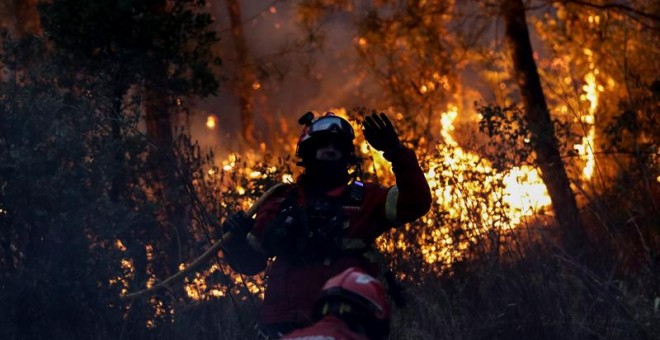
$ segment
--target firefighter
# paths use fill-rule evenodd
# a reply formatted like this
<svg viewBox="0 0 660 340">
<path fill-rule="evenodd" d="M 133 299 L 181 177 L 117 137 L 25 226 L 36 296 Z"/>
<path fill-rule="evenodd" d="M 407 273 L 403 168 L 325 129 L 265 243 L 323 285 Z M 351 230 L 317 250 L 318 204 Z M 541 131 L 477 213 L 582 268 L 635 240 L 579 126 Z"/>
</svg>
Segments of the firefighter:
<svg viewBox="0 0 660 340">
<path fill-rule="evenodd" d="M 310 324 L 315 297 L 326 281 L 350 267 L 361 268 L 376 278 L 381 271 L 373 245 L 376 238 L 391 229 L 416 219 L 427 213 L 431 204 L 430 190 L 414 152 L 402 145 L 393 125 L 384 113 L 365 116 L 362 126 L 364 137 L 373 148 L 381 152 L 391 164 L 396 180 L 396 186 L 384 187 L 374 183 L 364 183 L 359 180 L 359 162 L 353 143 L 355 134 L 349 122 L 331 113 L 315 119 L 312 113 L 307 113 L 299 121 L 304 127 L 298 142 L 296 153 L 304 170 L 295 183 L 281 187 L 258 209 L 255 220 L 240 212 L 230 216 L 223 224 L 223 231 L 227 237 L 223 249 L 225 259 L 235 271 L 248 275 L 254 275 L 266 269 L 269 258 L 273 259 L 266 270 L 265 293 L 261 311 L 260 330 L 267 338 L 276 338 Z"/>
<path fill-rule="evenodd" d="M 380 282 L 360 269 L 352 267 L 329 280 L 322 289 L 317 301 L 314 313 L 318 321 L 309 327 L 294 331 L 281 339 L 297 340 L 310 339 L 372 340 L 385 339 L 389 333 L 391 310 L 386 291 Z"/>
</svg>

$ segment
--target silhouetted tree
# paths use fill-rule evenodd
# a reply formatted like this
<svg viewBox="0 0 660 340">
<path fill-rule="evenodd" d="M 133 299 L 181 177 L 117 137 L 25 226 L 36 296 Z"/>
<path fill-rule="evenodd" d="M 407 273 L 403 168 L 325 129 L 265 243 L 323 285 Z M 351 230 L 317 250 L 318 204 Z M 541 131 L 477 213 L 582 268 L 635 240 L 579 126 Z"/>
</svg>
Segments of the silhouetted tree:
<svg viewBox="0 0 660 340">
<path fill-rule="evenodd" d="M 532 143 L 537 159 L 537 164 L 542 172 L 542 177 L 547 187 L 558 223 L 562 228 L 568 249 L 572 252 L 582 252 L 586 242 L 583 226 L 577 205 L 559 150 L 559 146 L 539 77 L 534 59 L 528 31 L 524 5 L 522 0 L 507 0 L 502 3 L 502 12 L 506 25 L 506 38 L 511 50 L 516 80 L 518 84 L 525 109 L 525 119 L 530 130 Z"/>
</svg>

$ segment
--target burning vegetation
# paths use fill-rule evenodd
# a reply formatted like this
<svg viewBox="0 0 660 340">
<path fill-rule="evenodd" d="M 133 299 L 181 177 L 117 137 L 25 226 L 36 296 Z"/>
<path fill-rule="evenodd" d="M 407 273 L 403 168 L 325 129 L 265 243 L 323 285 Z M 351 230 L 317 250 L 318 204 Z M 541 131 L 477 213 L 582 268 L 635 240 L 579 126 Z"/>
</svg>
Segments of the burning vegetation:
<svg viewBox="0 0 660 340">
<path fill-rule="evenodd" d="M 395 120 L 401 140 L 416 151 L 434 197 L 430 213 L 377 239 L 384 260 L 406 286 L 409 307 L 396 310 L 391 339 L 629 337 L 644 339 L 659 333 L 659 315 L 660 127 L 657 117 L 660 94 L 660 59 L 657 52 L 660 15 L 654 1 L 636 1 L 626 4 L 592 1 L 539 2 L 521 13 L 523 1 L 427 1 L 395 2 L 297 1 L 293 2 L 187 1 L 148 6 L 140 0 L 130 5 L 98 0 L 98 8 L 70 0 L 56 0 L 35 7 L 36 1 L 24 1 L 14 17 L 2 16 L 2 83 L 0 87 L 0 288 L 2 338 L 78 337 L 85 338 L 233 338 L 250 337 L 254 315 L 263 297 L 264 274 L 249 277 L 232 272 L 220 254 L 181 281 L 140 300 L 124 301 L 121 296 L 152 286 L 183 269 L 221 237 L 219 227 L 228 214 L 247 209 L 273 184 L 294 182 L 301 171 L 296 165 L 297 117 L 312 104 L 319 114 L 329 110 L 349 120 L 358 133 L 356 144 L 364 178 L 387 187 L 395 182 L 389 164 L 360 134 L 359 122 L 370 110 L 382 110 Z M 495 21 L 504 23 L 508 46 L 487 33 Z M 530 29 L 535 48 L 526 60 L 522 27 Z M 270 36 L 278 47 L 268 52 L 250 44 Z M 280 31 L 295 37 L 293 41 L 281 40 Z M 81 22 L 68 20 L 74 11 Z"/>
</svg>

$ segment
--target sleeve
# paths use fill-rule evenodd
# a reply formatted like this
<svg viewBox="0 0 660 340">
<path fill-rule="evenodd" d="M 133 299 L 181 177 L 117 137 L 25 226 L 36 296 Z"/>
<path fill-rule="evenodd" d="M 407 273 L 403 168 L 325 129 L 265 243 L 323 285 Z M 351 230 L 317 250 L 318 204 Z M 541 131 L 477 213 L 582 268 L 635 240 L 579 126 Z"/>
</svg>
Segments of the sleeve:
<svg viewBox="0 0 660 340">
<path fill-rule="evenodd" d="M 402 147 L 384 155 L 387 160 L 391 162 L 396 181 L 396 185 L 392 187 L 388 190 L 385 202 L 385 215 L 387 220 L 393 223 L 398 224 L 408 223 L 417 219 L 426 214 L 430 209 L 432 201 L 430 189 L 423 172 L 413 151 L 407 148 Z"/>
<path fill-rule="evenodd" d="M 224 258 L 233 270 L 246 275 L 254 275 L 266 269 L 267 257 L 261 246 L 264 229 L 266 223 L 276 216 L 281 200 L 281 193 L 286 190 L 280 189 L 275 193 L 257 210 L 255 223 L 251 231 L 244 237 L 230 237 L 223 246 Z"/>
</svg>

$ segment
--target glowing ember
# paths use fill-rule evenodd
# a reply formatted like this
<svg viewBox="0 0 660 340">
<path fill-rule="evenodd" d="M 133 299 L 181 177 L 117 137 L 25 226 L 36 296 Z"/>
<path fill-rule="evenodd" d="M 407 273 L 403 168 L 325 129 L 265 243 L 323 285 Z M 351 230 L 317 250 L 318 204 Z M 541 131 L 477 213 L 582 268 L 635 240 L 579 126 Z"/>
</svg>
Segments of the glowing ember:
<svg viewBox="0 0 660 340">
<path fill-rule="evenodd" d="M 124 295 L 128 292 L 129 282 L 135 276 L 135 272 L 132 259 L 127 259 L 125 258 L 120 261 L 120 266 L 122 270 L 122 275 L 116 277 L 109 280 L 109 285 L 112 286 L 117 284 L 121 285 L 120 295 Z"/>
<path fill-rule="evenodd" d="M 214 115 L 208 115 L 207 118 L 206 124 L 207 128 L 212 129 L 213 129 L 216 127 L 217 123 L 217 117 Z"/>
<path fill-rule="evenodd" d="M 122 240 L 117 239 L 115 242 L 115 248 L 122 251 L 126 251 L 127 249 L 121 241 Z"/>
<path fill-rule="evenodd" d="M 284 174 L 282 177 L 282 182 L 287 183 L 293 183 L 294 179 L 292 174 Z"/>
<path fill-rule="evenodd" d="M 245 288 L 251 294 L 263 300 L 263 289 L 262 291 L 263 281 L 258 277 L 254 277 L 246 278 L 234 272 L 223 264 L 221 269 L 217 262 L 215 263 L 206 270 L 196 273 L 193 279 L 186 278 L 184 282 L 184 289 L 188 297 L 194 300 L 208 300 L 214 298 L 220 298 L 228 295 L 227 283 L 217 282 L 209 283 L 209 277 L 219 272 L 229 274 L 232 286 Z M 238 296 L 242 292 L 236 292 Z"/>
</svg>

